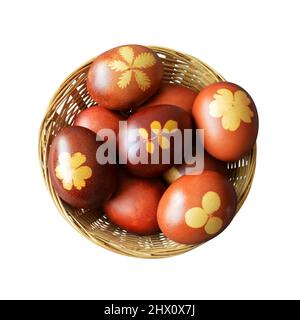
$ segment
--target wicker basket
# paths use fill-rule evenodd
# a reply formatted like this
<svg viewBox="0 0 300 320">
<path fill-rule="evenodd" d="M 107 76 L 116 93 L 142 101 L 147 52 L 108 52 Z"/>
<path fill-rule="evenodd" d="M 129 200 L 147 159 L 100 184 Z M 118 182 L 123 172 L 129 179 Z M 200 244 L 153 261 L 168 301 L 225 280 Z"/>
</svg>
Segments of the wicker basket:
<svg viewBox="0 0 300 320">
<path fill-rule="evenodd" d="M 50 103 L 40 129 L 39 146 L 40 163 L 46 184 L 55 203 L 61 213 L 74 228 L 96 244 L 115 252 L 126 255 L 144 258 L 158 258 L 174 256 L 186 252 L 198 246 L 196 245 L 185 245 L 176 243 L 168 239 L 162 233 L 150 236 L 140 236 L 129 233 L 111 224 L 104 215 L 100 217 L 99 211 L 75 209 L 66 204 L 58 197 L 51 184 L 47 167 L 47 161 L 49 150 L 53 137 L 64 127 L 72 124 L 76 115 L 83 110 L 95 104 L 88 94 L 86 87 L 86 78 L 89 67 L 93 60 L 92 59 L 72 73 L 62 84 L 54 95 Z M 224 80 L 218 73 L 201 61 L 189 55 L 170 49 L 153 46 L 152 48 L 161 58 L 164 64 L 164 82 L 179 83 L 196 91 L 212 83 Z M 255 171 L 256 155 L 256 146 L 251 153 L 237 162 L 228 164 L 229 175 L 235 187 L 238 198 L 238 210 L 242 205 L 249 192 Z"/>
</svg>

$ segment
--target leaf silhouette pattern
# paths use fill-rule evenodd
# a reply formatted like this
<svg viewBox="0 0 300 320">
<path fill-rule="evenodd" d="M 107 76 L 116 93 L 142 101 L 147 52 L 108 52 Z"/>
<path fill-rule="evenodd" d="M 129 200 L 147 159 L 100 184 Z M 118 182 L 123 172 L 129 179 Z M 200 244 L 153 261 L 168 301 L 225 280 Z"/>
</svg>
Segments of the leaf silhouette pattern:
<svg viewBox="0 0 300 320">
<path fill-rule="evenodd" d="M 220 217 L 214 216 L 214 213 L 220 209 L 221 205 L 221 199 L 218 193 L 213 191 L 209 191 L 204 194 L 202 201 L 202 206 L 197 207 L 193 207 L 186 211 L 185 216 L 185 223 L 191 228 L 204 228 L 205 232 L 210 235 L 214 235 L 220 231 L 223 225 L 223 221 Z"/>
<path fill-rule="evenodd" d="M 136 82 L 141 91 L 145 91 L 151 87 L 151 81 L 148 75 L 144 70 L 153 67 L 156 63 L 156 59 L 152 53 L 148 52 L 143 52 L 139 54 L 135 57 L 134 49 L 129 46 L 123 46 L 118 51 L 121 57 L 124 61 L 117 59 L 113 60 L 108 63 L 108 67 L 112 70 L 116 72 L 122 72 L 118 80 L 118 85 L 120 89 L 125 89 L 131 82 L 133 73 Z"/>
<path fill-rule="evenodd" d="M 120 78 L 119 76 L 118 86 L 122 89 L 126 88 L 130 83 L 131 82 L 132 72 L 133 71 L 129 70 L 121 74 Z"/>
<path fill-rule="evenodd" d="M 156 61 L 154 56 L 150 53 L 140 53 L 135 59 L 133 63 L 133 67 L 142 69 L 146 69 L 151 67 L 155 65 Z"/>
<path fill-rule="evenodd" d="M 140 89 L 143 91 L 147 90 L 151 85 L 151 81 L 145 72 L 138 70 L 134 70 L 135 76 L 136 81 Z"/>
<path fill-rule="evenodd" d="M 57 178 L 62 182 L 64 189 L 70 191 L 74 186 L 78 191 L 87 186 L 86 185 L 86 181 L 92 177 L 92 169 L 88 166 L 82 166 L 87 160 L 86 156 L 82 153 L 78 152 L 72 155 L 64 151 L 59 157 L 59 163 L 55 169 L 55 173 Z"/>
<path fill-rule="evenodd" d="M 124 60 L 130 65 L 132 64 L 134 57 L 134 52 L 132 48 L 128 46 L 124 46 L 126 47 L 122 47 L 119 49 L 119 53 Z"/>
<path fill-rule="evenodd" d="M 244 91 L 238 90 L 234 93 L 227 89 L 220 89 L 213 95 L 214 99 L 209 105 L 209 112 L 211 116 L 217 118 L 221 118 L 221 123 L 224 129 L 231 131 L 235 131 L 239 128 L 242 121 L 246 123 L 251 123 L 254 116 L 254 114 L 250 107 L 251 101 L 247 95 Z"/>
<path fill-rule="evenodd" d="M 120 60 L 114 60 L 109 63 L 109 67 L 113 70 L 119 72 L 128 70 L 128 67 L 126 63 Z"/>
<path fill-rule="evenodd" d="M 162 126 L 160 122 L 156 120 L 155 120 L 151 122 L 150 126 L 152 133 L 154 136 L 151 137 L 148 132 L 145 128 L 141 128 L 139 129 L 139 133 L 143 140 L 146 140 L 146 149 L 148 153 L 153 154 L 155 150 L 155 147 L 153 141 L 155 139 L 157 139 L 160 148 L 162 149 L 166 149 L 170 148 L 170 143 L 169 138 L 163 136 L 163 134 L 168 133 L 174 132 L 174 131 L 178 130 L 178 124 L 176 121 L 172 120 L 168 120 L 162 128 Z"/>
</svg>

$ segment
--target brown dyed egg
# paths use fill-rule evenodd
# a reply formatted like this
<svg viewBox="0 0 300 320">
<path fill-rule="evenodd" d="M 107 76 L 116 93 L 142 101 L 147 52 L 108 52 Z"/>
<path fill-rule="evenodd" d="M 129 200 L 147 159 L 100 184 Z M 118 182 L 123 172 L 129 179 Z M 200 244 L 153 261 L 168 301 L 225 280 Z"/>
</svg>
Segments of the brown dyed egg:
<svg viewBox="0 0 300 320">
<path fill-rule="evenodd" d="M 195 176 L 191 175 L 182 177 L 169 186 L 162 197 L 158 207 L 158 224 L 163 233 L 170 239 L 176 242 L 186 244 L 199 244 L 207 241 L 214 237 L 224 230 L 229 224 L 235 215 L 237 202 L 235 190 L 230 182 L 222 175 L 216 172 L 206 171 L 199 175 Z"/>
<path fill-rule="evenodd" d="M 75 120 L 74 125 L 84 127 L 98 134 L 101 129 L 111 129 L 114 133 L 117 138 L 119 130 L 119 121 L 123 120 L 122 116 L 113 111 L 107 109 L 103 107 L 97 106 L 93 106 L 83 111 L 77 116 Z M 106 138 L 105 133 L 104 131 L 102 135 L 100 132 L 100 136 L 104 141 Z"/>
<path fill-rule="evenodd" d="M 179 144 L 183 144 L 183 129 L 192 129 L 192 123 L 191 116 L 185 111 L 178 107 L 166 105 L 152 106 L 139 110 L 128 119 L 127 128 L 120 128 L 119 139 L 121 163 L 127 162 L 126 166 L 131 173 L 137 176 L 144 177 L 154 177 L 160 175 L 174 163 L 174 153 L 182 159 L 182 152 L 178 148 Z M 174 148 L 175 144 L 177 148 Z"/>
<path fill-rule="evenodd" d="M 180 85 L 168 83 L 163 83 L 160 87 L 159 91 L 149 100 L 142 106 L 144 107 L 154 105 L 159 105 L 163 104 L 170 105 L 174 105 L 179 107 L 191 114 L 192 112 L 193 103 L 198 93 L 186 87 Z"/>
<path fill-rule="evenodd" d="M 193 115 L 198 128 L 204 129 L 204 142 L 206 151 L 216 158 L 223 161 L 235 161 L 239 159 L 251 150 L 256 141 L 258 130 L 258 117 L 255 105 L 249 94 L 242 88 L 235 84 L 227 82 L 220 82 L 211 85 L 205 88 L 200 92 L 195 101 L 193 107 Z"/>
<path fill-rule="evenodd" d="M 150 48 L 138 45 L 125 45 L 107 51 L 98 56 L 92 64 L 89 70 L 87 78 L 87 87 L 91 97 L 102 106 L 114 110 L 122 110 L 137 107 L 152 96 L 158 89 L 160 85 L 163 73 L 163 66 L 161 61 L 157 54 Z"/>
<path fill-rule="evenodd" d="M 204 158 L 200 155 L 195 158 L 193 163 L 185 163 L 181 165 L 176 165 L 166 171 L 163 175 L 164 180 L 170 184 L 177 180 L 182 176 L 187 175 L 198 175 L 202 174 L 204 170 L 214 171 L 218 172 L 226 177 L 228 174 L 227 163 L 216 159 L 205 152 L 204 154 Z M 202 169 L 197 168 L 199 165 Z M 199 164 L 196 166 L 196 162 Z"/>
<path fill-rule="evenodd" d="M 48 167 L 52 184 L 57 193 L 64 201 L 73 206 L 79 208 L 97 208 L 112 195 L 116 187 L 116 174 L 115 167 L 111 165 L 99 165 L 96 159 L 96 151 L 100 144 L 96 139 L 96 134 L 88 129 L 74 126 L 65 128 L 56 136 L 52 143 L 49 154 Z"/>
<path fill-rule="evenodd" d="M 130 175 L 128 173 L 122 172 L 120 176 L 120 181 L 116 192 L 113 197 L 104 204 L 103 208 L 106 215 L 112 223 L 130 232 L 142 235 L 146 235 L 153 234 L 159 231 L 157 220 L 157 209 L 159 201 L 165 189 L 162 183 L 157 179 L 151 179 L 137 178 Z"/>
</svg>

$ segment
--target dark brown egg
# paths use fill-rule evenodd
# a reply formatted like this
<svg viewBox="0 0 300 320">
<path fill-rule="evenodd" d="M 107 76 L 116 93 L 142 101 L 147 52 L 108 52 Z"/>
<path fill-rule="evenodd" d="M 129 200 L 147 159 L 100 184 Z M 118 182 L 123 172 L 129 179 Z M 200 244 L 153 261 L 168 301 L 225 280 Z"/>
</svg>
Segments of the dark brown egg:
<svg viewBox="0 0 300 320">
<path fill-rule="evenodd" d="M 163 104 L 170 105 L 174 105 L 179 107 L 191 114 L 192 112 L 193 103 L 198 93 L 186 87 L 180 85 L 167 83 L 162 83 L 160 87 L 158 92 L 149 100 L 142 106 L 144 107 L 154 105 L 159 105 Z"/>
<path fill-rule="evenodd" d="M 224 230 L 229 224 L 235 215 L 237 202 L 235 190 L 229 181 L 222 175 L 216 172 L 206 171 L 199 175 L 195 176 L 191 175 L 182 177 L 169 186 L 161 199 L 158 209 L 158 224 L 163 233 L 170 239 L 176 242 L 186 244 L 199 244 L 207 241 L 214 237 Z"/>
<path fill-rule="evenodd" d="M 166 171 L 163 175 L 165 181 L 171 184 L 182 176 L 187 175 L 197 175 L 202 174 L 204 170 L 214 171 L 218 172 L 226 177 L 228 174 L 227 163 L 216 159 L 208 154 L 207 152 L 204 152 L 204 158 L 199 155 L 194 159 L 192 163 L 185 163 L 181 165 L 176 165 Z M 202 169 L 198 169 L 199 166 Z"/>
<path fill-rule="evenodd" d="M 256 141 L 258 130 L 258 117 L 255 105 L 249 94 L 242 88 L 235 84 L 227 82 L 220 82 L 211 85 L 205 88 L 200 92 L 195 101 L 193 107 L 193 114 L 197 127 L 204 130 L 204 142 L 206 151 L 216 158 L 223 161 L 235 161 L 239 159 L 251 150 Z"/>
<path fill-rule="evenodd" d="M 116 137 L 118 135 L 119 127 L 119 121 L 123 120 L 122 116 L 115 112 L 99 106 L 93 106 L 81 112 L 76 118 L 74 124 L 76 126 L 80 126 L 89 129 L 97 134 L 100 133 L 101 141 L 106 138 L 104 130 L 102 135 L 100 130 L 105 129 L 111 129 L 114 133 Z"/>
<path fill-rule="evenodd" d="M 159 176 L 173 164 L 175 155 L 182 158 L 182 153 L 179 148 L 179 144 L 183 145 L 183 129 L 192 129 L 192 121 L 190 115 L 179 107 L 164 105 L 152 106 L 139 110 L 128 119 L 127 128 L 127 133 L 125 128 L 120 129 L 119 141 L 120 147 L 120 156 L 123 160 L 121 162 L 127 161 L 127 168 L 133 175 L 144 177 L 152 177 Z"/>
<path fill-rule="evenodd" d="M 157 221 L 157 209 L 159 201 L 165 189 L 162 183 L 157 179 L 147 179 L 134 177 L 123 171 L 120 176 L 120 181 L 116 192 L 113 197 L 104 204 L 103 208 L 106 215 L 112 223 L 130 232 L 142 235 L 147 235 L 157 233 L 159 229 Z"/>
<path fill-rule="evenodd" d="M 138 45 L 125 45 L 110 50 L 101 54 L 92 64 L 89 70 L 87 78 L 87 87 L 90 94 L 93 99 L 102 106 L 110 109 L 121 110 L 137 107 L 152 96 L 158 89 L 160 85 L 163 73 L 163 66 L 161 61 L 157 54 L 150 48 Z"/>
<path fill-rule="evenodd" d="M 116 175 L 115 167 L 111 165 L 99 165 L 96 159 L 96 153 L 100 143 L 96 141 L 96 134 L 86 128 L 73 126 L 65 128 L 56 136 L 52 143 L 49 154 L 48 167 L 52 184 L 57 193 L 64 201 L 73 206 L 79 208 L 97 208 L 112 195 L 116 187 Z"/>
</svg>

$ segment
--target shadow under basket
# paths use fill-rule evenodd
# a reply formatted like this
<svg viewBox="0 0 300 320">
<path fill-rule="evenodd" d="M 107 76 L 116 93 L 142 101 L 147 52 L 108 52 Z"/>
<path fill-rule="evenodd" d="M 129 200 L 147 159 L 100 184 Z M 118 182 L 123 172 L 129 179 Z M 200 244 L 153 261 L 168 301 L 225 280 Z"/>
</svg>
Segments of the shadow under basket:
<svg viewBox="0 0 300 320">
<path fill-rule="evenodd" d="M 126 255 L 143 258 L 160 258 L 174 256 L 190 250 L 199 245 L 185 245 L 176 243 L 168 239 L 161 233 L 150 236 L 140 236 L 129 233 L 111 224 L 105 216 L 101 216 L 98 210 L 90 210 L 76 209 L 68 205 L 59 198 L 51 184 L 47 164 L 49 149 L 53 139 L 61 129 L 72 124 L 76 115 L 86 108 L 96 104 L 89 95 L 86 88 L 86 80 L 88 69 L 93 60 L 92 59 L 76 70 L 63 82 L 54 95 L 50 103 L 41 126 L 39 140 L 39 151 L 40 163 L 45 181 L 51 195 L 59 211 L 70 224 L 83 235 L 98 245 L 115 252 Z M 181 84 L 197 92 L 212 83 L 225 80 L 217 72 L 201 61 L 187 54 L 181 53 L 175 50 L 160 47 L 150 46 L 160 56 L 164 65 L 164 72 L 163 81 L 165 82 Z M 228 163 L 229 175 L 237 193 L 239 210 L 248 195 L 252 182 L 255 170 L 256 156 L 256 145 L 251 152 L 242 159 L 234 163 Z"/>
</svg>

